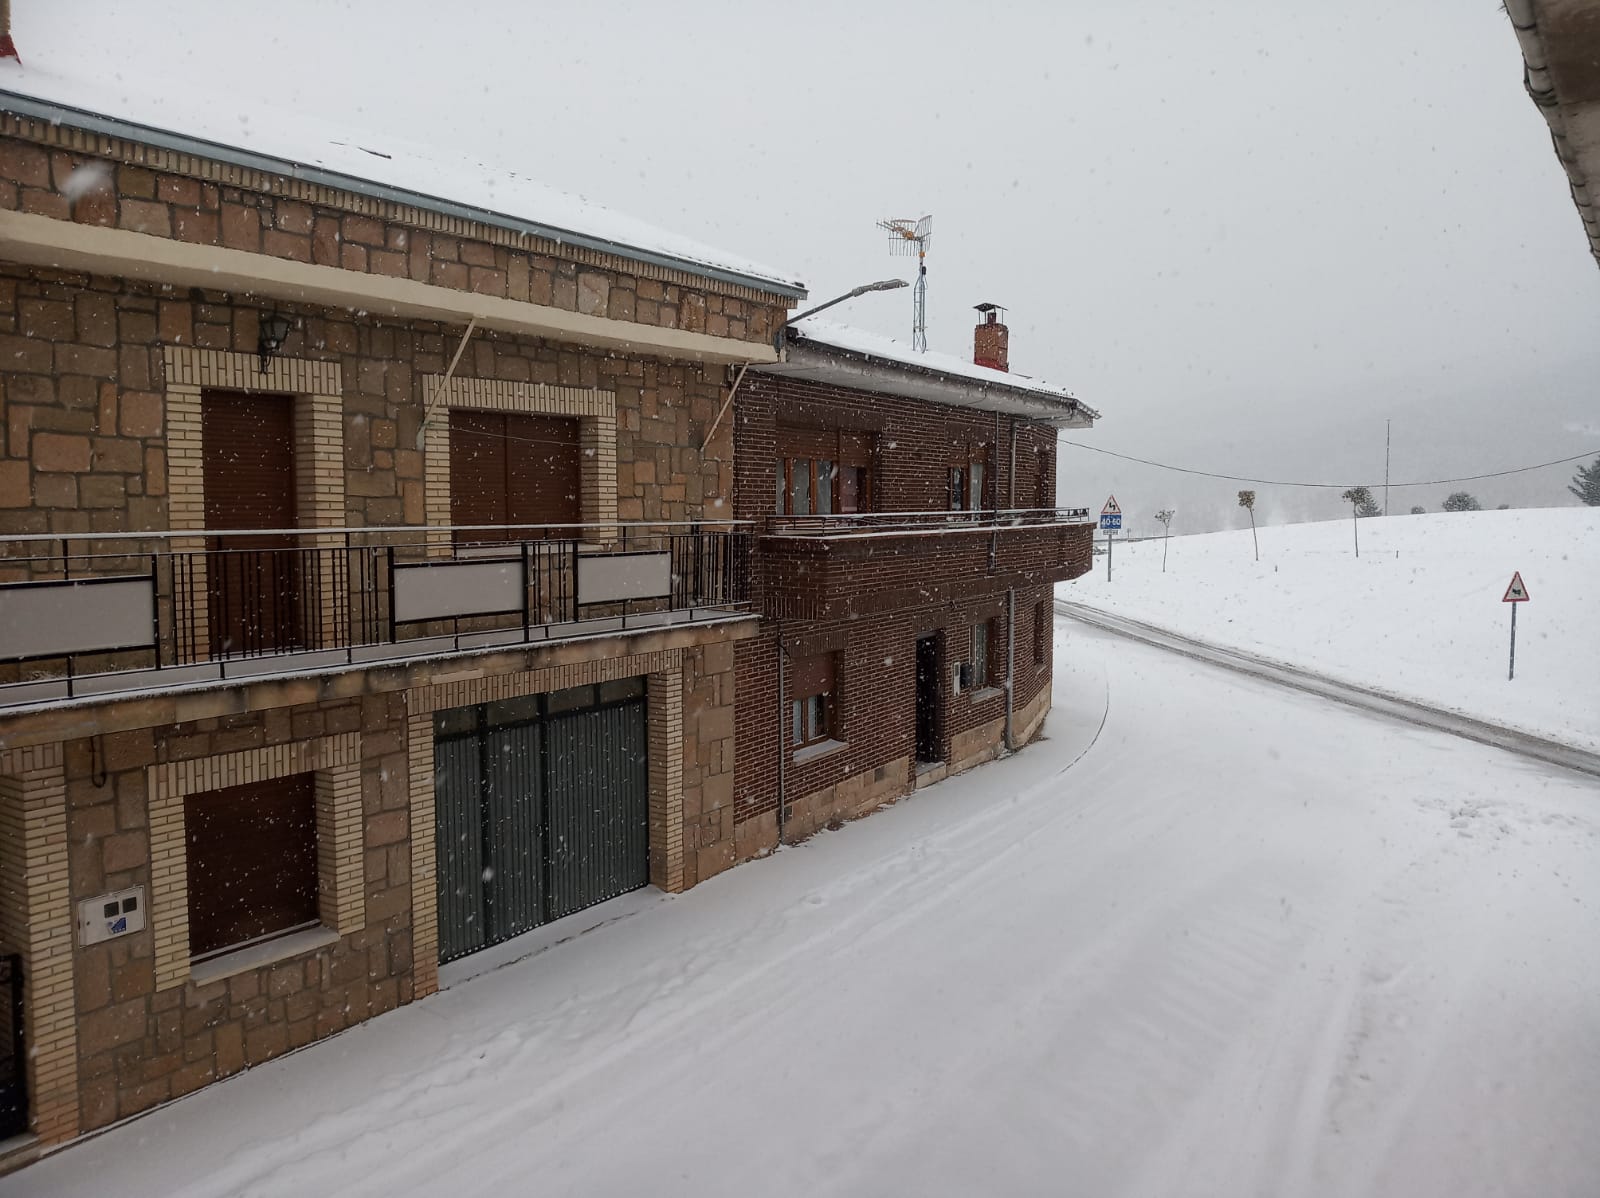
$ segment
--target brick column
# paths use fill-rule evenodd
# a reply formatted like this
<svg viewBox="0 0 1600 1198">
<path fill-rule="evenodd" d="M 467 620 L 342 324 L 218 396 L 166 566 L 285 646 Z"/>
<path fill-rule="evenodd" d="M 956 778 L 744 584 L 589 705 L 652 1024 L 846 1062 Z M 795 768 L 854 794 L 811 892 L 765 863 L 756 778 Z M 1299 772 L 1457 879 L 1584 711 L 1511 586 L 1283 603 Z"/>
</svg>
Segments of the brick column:
<svg viewBox="0 0 1600 1198">
<path fill-rule="evenodd" d="M 0 903 L 0 936 L 20 953 L 23 971 L 27 1086 L 32 1113 L 31 1128 L 46 1145 L 76 1137 L 79 1129 L 76 1023 L 73 971 L 74 930 L 69 881 L 64 770 L 61 745 L 49 744 L 0 753 L 0 879 L 6 899 Z"/>
<path fill-rule="evenodd" d="M 410 715 L 408 726 L 411 849 L 413 997 L 419 999 L 437 992 L 439 979 L 436 817 L 433 714 L 431 709 Z"/>
<path fill-rule="evenodd" d="M 665 892 L 679 892 L 685 888 L 684 868 L 683 781 L 684 733 L 683 700 L 683 673 L 681 667 L 648 675 L 647 705 L 648 717 L 650 881 Z"/>
</svg>

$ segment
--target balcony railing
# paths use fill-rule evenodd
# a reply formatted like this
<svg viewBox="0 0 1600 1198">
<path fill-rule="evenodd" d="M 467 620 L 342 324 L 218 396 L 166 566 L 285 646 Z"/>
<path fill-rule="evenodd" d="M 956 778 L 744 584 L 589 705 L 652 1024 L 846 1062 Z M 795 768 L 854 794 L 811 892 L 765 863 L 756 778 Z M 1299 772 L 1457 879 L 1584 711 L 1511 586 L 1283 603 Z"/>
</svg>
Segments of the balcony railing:
<svg viewBox="0 0 1600 1198">
<path fill-rule="evenodd" d="M 713 618 L 739 608 L 749 600 L 749 527 L 735 522 L 210 531 L 21 536 L 0 543 L 0 706 L 531 643 Z"/>
<path fill-rule="evenodd" d="M 764 524 L 764 534 L 782 536 L 856 536 L 868 534 L 949 533 L 960 534 L 1064 524 L 1084 524 L 1092 519 L 1088 508 L 1031 508 L 1023 509 L 848 513 L 840 513 L 768 517 Z"/>
</svg>

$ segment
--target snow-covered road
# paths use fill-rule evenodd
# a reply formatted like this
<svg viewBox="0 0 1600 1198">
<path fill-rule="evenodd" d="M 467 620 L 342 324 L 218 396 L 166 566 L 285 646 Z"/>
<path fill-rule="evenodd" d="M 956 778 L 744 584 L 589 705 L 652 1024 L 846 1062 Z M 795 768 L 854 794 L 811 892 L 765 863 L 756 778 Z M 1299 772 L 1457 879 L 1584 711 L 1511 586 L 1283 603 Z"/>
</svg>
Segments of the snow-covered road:
<svg viewBox="0 0 1600 1198">
<path fill-rule="evenodd" d="M 245 1195 L 707 1194 L 1593 1195 L 1600 1187 L 1600 869 L 1600 786 L 1490 748 L 1388 721 L 1077 626 L 1058 629 L 1057 705 L 1048 742 L 675 898 L 631 896 L 614 922 L 151 1115 L 0 1182 L 0 1195 Z"/>
</svg>

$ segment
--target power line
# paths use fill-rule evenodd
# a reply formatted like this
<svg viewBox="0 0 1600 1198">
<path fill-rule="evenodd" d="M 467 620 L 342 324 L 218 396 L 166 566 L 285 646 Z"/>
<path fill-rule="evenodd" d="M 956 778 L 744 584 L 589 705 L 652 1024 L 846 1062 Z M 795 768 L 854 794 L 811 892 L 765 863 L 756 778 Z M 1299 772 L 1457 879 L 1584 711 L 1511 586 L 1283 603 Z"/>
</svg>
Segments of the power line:
<svg viewBox="0 0 1600 1198">
<path fill-rule="evenodd" d="M 1165 470 L 1204 477 L 1269 486 L 1333 489 L 1346 489 L 1360 484 L 1274 480 L 1239 476 L 1172 465 L 1116 452 L 1102 447 L 1062 440 L 1062 444 Z M 1600 455 L 1600 449 L 1542 463 L 1476 475 L 1425 481 L 1389 483 L 1393 487 L 1429 487 L 1493 479 L 1579 461 Z"/>
</svg>

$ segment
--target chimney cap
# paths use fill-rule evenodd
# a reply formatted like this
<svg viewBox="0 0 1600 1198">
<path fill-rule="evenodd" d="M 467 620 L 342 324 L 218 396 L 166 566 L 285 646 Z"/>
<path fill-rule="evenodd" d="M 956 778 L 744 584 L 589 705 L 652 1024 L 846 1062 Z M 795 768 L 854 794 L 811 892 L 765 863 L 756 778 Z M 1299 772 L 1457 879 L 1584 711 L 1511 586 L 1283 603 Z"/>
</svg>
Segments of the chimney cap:
<svg viewBox="0 0 1600 1198">
<path fill-rule="evenodd" d="M 986 313 L 997 311 L 1003 313 L 1007 310 L 1004 307 L 990 302 L 982 302 L 974 305 L 975 310 Z"/>
</svg>

